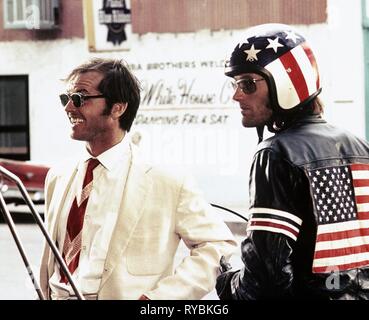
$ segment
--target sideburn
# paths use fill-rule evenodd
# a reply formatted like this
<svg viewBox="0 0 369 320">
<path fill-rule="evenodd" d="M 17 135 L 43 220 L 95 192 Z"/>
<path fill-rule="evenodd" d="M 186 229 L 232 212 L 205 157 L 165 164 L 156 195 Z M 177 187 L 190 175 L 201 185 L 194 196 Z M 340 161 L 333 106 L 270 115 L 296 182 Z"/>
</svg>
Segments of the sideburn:
<svg viewBox="0 0 369 320">
<path fill-rule="evenodd" d="M 102 113 L 103 116 L 109 116 L 111 113 L 112 105 L 109 105 L 108 102 L 105 106 L 105 107 Z"/>
</svg>

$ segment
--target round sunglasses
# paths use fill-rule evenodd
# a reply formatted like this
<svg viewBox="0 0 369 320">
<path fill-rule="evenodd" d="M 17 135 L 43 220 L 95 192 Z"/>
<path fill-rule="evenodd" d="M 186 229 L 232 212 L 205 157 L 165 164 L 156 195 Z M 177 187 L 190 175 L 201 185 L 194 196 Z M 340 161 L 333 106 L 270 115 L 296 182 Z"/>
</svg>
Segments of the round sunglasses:
<svg viewBox="0 0 369 320">
<path fill-rule="evenodd" d="M 243 93 L 247 94 L 251 94 L 255 92 L 256 92 L 257 88 L 256 83 L 257 81 L 261 81 L 266 80 L 262 78 L 258 79 L 248 78 L 244 78 L 231 83 L 234 90 L 235 90 L 238 88 L 240 88 Z"/>
<path fill-rule="evenodd" d="M 68 93 L 60 94 L 59 96 L 62 106 L 65 107 L 71 99 L 76 108 L 82 107 L 85 101 L 85 100 L 97 98 L 102 98 L 106 96 L 102 95 L 103 94 L 97 95 L 87 96 L 81 93 L 77 92 L 78 93 L 66 94 Z"/>
</svg>

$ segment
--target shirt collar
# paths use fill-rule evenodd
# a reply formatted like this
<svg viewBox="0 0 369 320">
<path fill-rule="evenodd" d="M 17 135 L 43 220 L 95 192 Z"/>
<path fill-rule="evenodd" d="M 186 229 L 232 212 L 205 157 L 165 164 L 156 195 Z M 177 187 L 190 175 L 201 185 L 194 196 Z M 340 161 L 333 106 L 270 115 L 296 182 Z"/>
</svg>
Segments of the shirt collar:
<svg viewBox="0 0 369 320">
<path fill-rule="evenodd" d="M 121 162 L 126 156 L 129 152 L 130 149 L 129 144 L 129 138 L 125 136 L 120 142 L 104 152 L 97 157 L 96 157 L 105 168 L 109 170 L 109 171 L 113 169 L 116 164 Z M 83 160 L 86 161 L 93 157 L 89 154 L 87 150 L 85 150 L 85 155 L 83 156 Z"/>
</svg>

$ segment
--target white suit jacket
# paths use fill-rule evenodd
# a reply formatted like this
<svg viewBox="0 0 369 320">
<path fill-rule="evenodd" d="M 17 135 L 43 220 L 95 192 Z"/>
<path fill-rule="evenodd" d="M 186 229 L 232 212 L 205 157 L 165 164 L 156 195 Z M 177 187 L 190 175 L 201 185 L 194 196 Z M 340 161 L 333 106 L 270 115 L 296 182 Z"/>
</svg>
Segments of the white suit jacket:
<svg viewBox="0 0 369 320">
<path fill-rule="evenodd" d="M 214 288 L 219 266 L 219 260 L 223 254 L 228 259 L 237 246 L 231 232 L 210 205 L 203 199 L 189 177 L 141 163 L 137 152 L 131 144 L 132 156 L 126 184 L 122 197 L 116 225 L 113 232 L 98 293 L 98 299 L 138 299 L 143 293 L 151 299 L 199 299 Z M 68 189 L 77 170 L 76 163 L 72 168 L 59 170 L 50 170 L 45 185 L 45 215 L 48 231 L 55 242 L 59 215 Z M 48 281 L 54 269 L 55 260 L 49 247 L 45 245 L 41 261 L 40 284 L 45 296 L 50 297 Z M 173 261 L 181 238 L 190 250 L 190 254 L 174 270 Z"/>
</svg>

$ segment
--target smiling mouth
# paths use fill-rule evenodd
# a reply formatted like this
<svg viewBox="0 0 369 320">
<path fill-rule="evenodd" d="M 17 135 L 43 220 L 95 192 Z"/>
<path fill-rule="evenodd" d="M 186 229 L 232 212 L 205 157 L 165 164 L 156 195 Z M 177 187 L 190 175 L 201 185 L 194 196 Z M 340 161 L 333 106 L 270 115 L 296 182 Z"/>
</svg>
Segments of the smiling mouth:
<svg viewBox="0 0 369 320">
<path fill-rule="evenodd" d="M 76 125 L 82 123 L 84 123 L 84 120 L 80 118 L 70 117 L 69 118 L 70 122 L 72 125 Z"/>
</svg>

